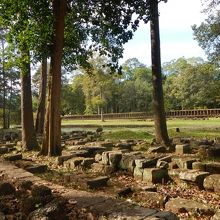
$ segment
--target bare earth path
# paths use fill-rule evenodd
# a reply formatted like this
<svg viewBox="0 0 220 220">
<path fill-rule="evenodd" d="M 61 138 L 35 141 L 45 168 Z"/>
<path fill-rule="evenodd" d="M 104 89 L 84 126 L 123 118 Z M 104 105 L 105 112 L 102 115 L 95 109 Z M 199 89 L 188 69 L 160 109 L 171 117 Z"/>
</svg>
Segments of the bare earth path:
<svg viewBox="0 0 220 220">
<path fill-rule="evenodd" d="M 154 220 L 159 219 L 170 220 L 174 220 L 178 219 L 175 214 L 170 212 L 158 211 L 159 210 L 145 208 L 128 202 L 119 200 L 105 195 L 100 193 L 93 193 L 65 188 L 64 186 L 57 185 L 47 181 L 41 179 L 41 178 L 37 177 L 30 173 L 22 169 L 17 167 L 9 162 L 0 160 L 0 176 L 6 180 L 17 181 L 29 180 L 36 184 L 42 184 L 47 186 L 51 188 L 54 193 L 58 193 L 63 197 L 76 203 L 77 208 L 89 208 L 91 212 L 96 213 L 100 216 L 104 216 L 98 219 L 126 219 L 133 220 L 131 219 L 138 220 L 149 219 Z M 106 216 L 107 218 L 103 217 Z"/>
</svg>

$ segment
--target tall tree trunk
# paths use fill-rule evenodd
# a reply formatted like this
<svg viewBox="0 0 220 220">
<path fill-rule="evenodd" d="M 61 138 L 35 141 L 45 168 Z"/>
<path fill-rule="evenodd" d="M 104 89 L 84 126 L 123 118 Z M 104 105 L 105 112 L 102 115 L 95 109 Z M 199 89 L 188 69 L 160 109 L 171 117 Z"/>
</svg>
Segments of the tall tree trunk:
<svg viewBox="0 0 220 220">
<path fill-rule="evenodd" d="M 165 112 L 164 105 L 163 91 L 162 82 L 161 63 L 160 46 L 159 20 L 158 4 L 158 0 L 152 0 L 151 3 L 150 7 L 151 13 L 150 25 L 151 39 L 151 50 L 152 68 L 152 72 L 153 94 L 153 98 L 154 118 L 155 124 L 156 142 L 169 146 L 170 143 L 168 134 L 167 129 Z"/>
<path fill-rule="evenodd" d="M 47 80 L 47 60 L 46 58 L 42 60 L 41 75 L 40 79 L 41 79 L 40 93 L 39 98 L 39 102 L 37 112 L 36 120 L 35 129 L 37 133 L 42 134 L 43 132 L 44 127 L 45 109 L 46 94 Z"/>
<path fill-rule="evenodd" d="M 61 155 L 61 119 L 60 115 L 61 83 L 61 65 L 63 45 L 64 38 L 65 16 L 67 5 L 67 0 L 53 0 L 53 8 L 54 30 L 52 52 L 51 59 L 49 77 L 48 90 L 48 94 L 46 118 L 44 130 L 44 134 L 41 154 L 50 156 Z"/>
<path fill-rule="evenodd" d="M 1 39 L 2 47 L 2 69 L 3 85 L 3 129 L 7 129 L 8 127 L 7 122 L 6 107 L 6 82 L 5 67 L 5 60 L 4 62 L 5 57 L 5 53 L 4 42 L 3 38 Z"/>
<path fill-rule="evenodd" d="M 25 51 L 22 51 L 22 55 L 21 74 L 21 114 L 22 134 L 22 146 L 24 150 L 33 150 L 38 148 L 38 145 L 34 128 L 33 112 L 32 105 L 32 99 L 31 84 L 30 63 L 30 59 L 29 52 Z"/>
<path fill-rule="evenodd" d="M 12 95 L 12 87 L 13 81 L 11 78 L 10 85 L 10 94 L 8 108 L 8 126 L 10 129 L 11 119 L 11 109 Z"/>
<path fill-rule="evenodd" d="M 103 107 L 103 104 L 100 108 L 100 111 L 101 121 L 104 122 Z M 103 100 L 103 94 L 102 87 L 100 87 L 100 98 L 102 102 Z"/>
</svg>

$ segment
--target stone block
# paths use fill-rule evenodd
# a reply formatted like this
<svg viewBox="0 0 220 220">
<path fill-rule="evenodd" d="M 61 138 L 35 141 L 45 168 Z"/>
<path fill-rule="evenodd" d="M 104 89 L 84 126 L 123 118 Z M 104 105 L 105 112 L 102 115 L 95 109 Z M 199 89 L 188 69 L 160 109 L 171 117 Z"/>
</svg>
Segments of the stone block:
<svg viewBox="0 0 220 220">
<path fill-rule="evenodd" d="M 135 166 L 139 168 L 147 168 L 155 166 L 157 162 L 157 159 L 153 158 L 152 159 L 150 158 L 142 158 L 140 159 L 135 159 Z"/>
<path fill-rule="evenodd" d="M 179 144 L 181 145 L 177 145 L 176 144 L 175 149 L 176 154 L 187 154 L 191 152 L 191 149 L 189 145 L 187 144 Z"/>
<path fill-rule="evenodd" d="M 166 151 L 166 147 L 162 146 L 159 146 L 155 147 L 151 147 L 148 149 L 148 153 L 165 153 Z"/>
<path fill-rule="evenodd" d="M 128 188 L 120 189 L 117 193 L 117 197 L 125 197 L 133 193 L 133 191 L 130 187 L 126 187 Z"/>
<path fill-rule="evenodd" d="M 212 174 L 214 175 L 210 175 L 205 178 L 204 181 L 203 185 L 206 190 L 213 191 L 219 194 L 220 194 L 220 174 Z"/>
<path fill-rule="evenodd" d="M 70 155 L 61 155 L 63 156 L 58 156 L 56 159 L 56 164 L 59 165 L 63 165 L 64 161 L 66 161 L 72 158 L 74 156 Z"/>
<path fill-rule="evenodd" d="M 106 165 L 107 165 L 111 164 L 109 162 L 109 151 L 105 151 L 107 152 L 103 152 L 102 155 L 102 163 Z"/>
<path fill-rule="evenodd" d="M 91 168 L 91 166 L 95 161 L 95 159 L 93 158 L 87 158 L 83 159 L 83 161 L 81 162 L 81 166 L 84 168 Z"/>
<path fill-rule="evenodd" d="M 192 164 L 192 168 L 193 170 L 204 171 L 205 173 L 206 169 L 206 164 L 205 164 L 201 162 L 193 162 Z"/>
<path fill-rule="evenodd" d="M 0 196 L 4 196 L 14 194 L 16 190 L 15 189 L 15 188 L 11 183 L 7 182 L 1 182 L 0 185 Z"/>
<path fill-rule="evenodd" d="M 76 169 L 82 162 L 85 158 L 83 157 L 75 157 L 77 158 L 72 158 L 64 162 L 64 167 L 68 169 Z"/>
<path fill-rule="evenodd" d="M 114 167 L 117 168 L 119 167 L 120 162 L 122 158 L 122 153 L 118 151 L 113 151 L 109 152 L 109 164 Z"/>
<path fill-rule="evenodd" d="M 205 179 L 209 174 L 208 172 L 204 172 L 195 170 L 190 170 L 188 171 L 184 171 L 179 173 L 179 177 L 180 179 L 185 181 L 194 183 L 198 185 L 200 187 L 204 186 L 203 185 L 204 178 Z"/>
<path fill-rule="evenodd" d="M 208 172 L 212 174 L 220 174 L 220 163 L 218 162 L 209 162 L 211 163 L 207 163 L 205 164 L 206 168 L 206 172 Z"/>
<path fill-rule="evenodd" d="M 6 160 L 11 161 L 21 160 L 22 158 L 22 154 L 20 153 L 11 155 L 4 156 L 5 161 Z"/>
<path fill-rule="evenodd" d="M 30 166 L 27 166 L 25 169 L 25 170 L 31 173 L 43 173 L 47 171 L 47 165 L 34 164 Z"/>
<path fill-rule="evenodd" d="M 192 169 L 192 165 L 195 161 L 196 163 L 196 159 L 194 159 L 188 158 L 190 159 L 184 158 L 186 159 L 180 158 L 174 158 L 173 161 L 176 162 L 176 163 L 180 169 Z"/>
<path fill-rule="evenodd" d="M 135 167 L 134 170 L 133 175 L 135 180 L 139 180 L 142 181 L 143 179 L 143 169 L 138 167 Z"/>
<path fill-rule="evenodd" d="M 109 177 L 105 176 L 101 176 L 103 177 L 98 177 L 91 180 L 89 180 L 87 181 L 87 185 L 90 189 L 94 189 L 102 187 L 106 187 L 107 185 L 107 183 L 109 179 Z"/>
<path fill-rule="evenodd" d="M 106 175 L 113 173 L 115 171 L 113 167 L 109 165 L 105 165 L 101 163 L 93 163 L 91 166 L 91 168 L 93 172 L 102 173 Z"/>
<path fill-rule="evenodd" d="M 158 160 L 156 166 L 158 168 L 160 168 L 167 169 L 169 166 L 168 162 L 160 160 Z"/>
<path fill-rule="evenodd" d="M 132 144 L 128 143 L 118 142 L 120 143 L 116 143 L 115 146 L 116 148 L 122 150 L 122 149 L 131 150 L 132 146 Z"/>
<path fill-rule="evenodd" d="M 100 162 L 102 159 L 102 155 L 98 153 L 95 155 L 95 162 Z"/>
<path fill-rule="evenodd" d="M 189 199 L 179 198 L 171 198 L 165 205 L 165 209 L 175 213 L 179 213 L 179 210 L 186 210 L 187 212 L 196 213 L 201 213 L 206 214 L 204 213 L 210 214 L 212 210 L 211 209 L 209 205 L 205 204 L 195 201 Z"/>
<path fill-rule="evenodd" d="M 146 182 L 150 182 L 155 184 L 158 183 L 162 183 L 167 181 L 169 177 L 168 174 L 168 170 L 166 169 L 154 168 L 150 168 L 152 169 L 145 168 L 143 172 L 143 181 Z"/>
<path fill-rule="evenodd" d="M 172 161 L 172 156 L 167 156 L 163 157 L 157 160 L 160 161 L 165 161 L 169 163 Z"/>
<path fill-rule="evenodd" d="M 135 165 L 135 156 L 128 154 L 124 154 L 123 153 L 122 158 L 119 165 L 120 169 L 129 171 L 129 172 L 133 173 Z"/>
<path fill-rule="evenodd" d="M 0 154 L 4 154 L 9 152 L 9 151 L 8 147 L 4 146 L 1 146 L 0 149 Z"/>
</svg>

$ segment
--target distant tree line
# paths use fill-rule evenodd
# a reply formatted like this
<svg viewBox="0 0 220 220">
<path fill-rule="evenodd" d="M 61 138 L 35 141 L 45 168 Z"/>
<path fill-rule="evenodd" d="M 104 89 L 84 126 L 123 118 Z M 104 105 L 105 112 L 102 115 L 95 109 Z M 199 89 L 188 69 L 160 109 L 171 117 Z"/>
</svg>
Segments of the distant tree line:
<svg viewBox="0 0 220 220">
<path fill-rule="evenodd" d="M 90 61 L 93 65 L 92 73 L 88 74 L 82 69 L 78 70 L 76 74 L 69 80 L 65 81 L 62 86 L 62 93 L 61 106 L 63 115 L 73 114 L 101 114 L 101 109 L 103 109 L 103 113 L 143 112 L 152 112 L 152 85 L 151 68 L 141 63 L 135 58 L 127 60 L 122 66 L 122 75 L 108 73 L 108 68 L 104 67 L 105 63 L 105 59 L 97 57 Z M 162 65 L 165 107 L 166 110 L 192 109 L 199 108 L 220 108 L 220 72 L 218 66 L 210 62 L 205 61 L 201 58 L 187 58 L 183 57 L 167 62 Z"/>
</svg>

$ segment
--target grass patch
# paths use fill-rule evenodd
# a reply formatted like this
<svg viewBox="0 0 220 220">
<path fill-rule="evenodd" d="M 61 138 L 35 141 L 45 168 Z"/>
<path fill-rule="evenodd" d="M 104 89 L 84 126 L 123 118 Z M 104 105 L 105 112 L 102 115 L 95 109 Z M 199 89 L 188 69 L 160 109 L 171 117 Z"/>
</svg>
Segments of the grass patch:
<svg viewBox="0 0 220 220">
<path fill-rule="evenodd" d="M 154 132 L 154 121 L 149 120 L 125 119 L 117 119 L 113 120 L 106 120 L 104 123 L 99 120 L 63 120 L 61 124 L 71 126 L 73 130 L 77 128 L 73 126 L 82 126 L 81 129 L 85 129 L 90 128 L 94 129 L 100 126 L 103 126 L 104 134 L 103 138 L 116 140 L 123 139 L 152 139 Z M 204 138 L 208 138 L 212 139 L 220 136 L 220 118 L 211 118 L 206 120 L 200 119 L 195 120 L 191 119 L 168 119 L 167 122 L 168 130 L 170 137 L 187 137 Z M 178 127 L 180 130 L 179 134 L 174 130 Z"/>
<path fill-rule="evenodd" d="M 134 131 L 135 130 L 131 130 L 125 129 L 127 130 L 118 130 L 114 131 L 114 130 L 106 132 L 103 133 L 102 137 L 105 139 L 109 139 L 113 141 L 117 141 L 123 139 L 134 139 L 147 140 L 151 140 L 153 137 L 154 136 L 145 131 L 138 130 Z"/>
</svg>

